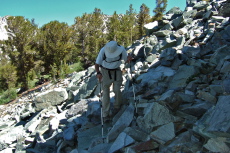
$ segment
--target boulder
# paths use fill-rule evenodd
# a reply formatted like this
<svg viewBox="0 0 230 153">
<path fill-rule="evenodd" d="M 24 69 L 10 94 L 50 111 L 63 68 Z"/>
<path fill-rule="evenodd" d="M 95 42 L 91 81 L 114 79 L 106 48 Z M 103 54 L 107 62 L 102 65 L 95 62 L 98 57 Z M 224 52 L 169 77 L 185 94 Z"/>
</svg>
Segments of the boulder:
<svg viewBox="0 0 230 153">
<path fill-rule="evenodd" d="M 172 122 L 164 125 L 163 125 L 156 130 L 152 132 L 151 132 L 150 136 L 151 138 L 159 143 L 164 144 L 175 137 L 175 132 L 174 125 Z"/>
<path fill-rule="evenodd" d="M 81 114 L 87 111 L 89 101 L 86 99 L 82 99 L 82 100 L 71 106 L 66 113 L 66 118 L 70 118 L 75 116 L 79 114 Z"/>
<path fill-rule="evenodd" d="M 133 138 L 132 138 L 128 135 L 126 133 L 122 132 L 122 134 L 121 132 L 115 141 L 112 145 L 108 152 L 109 153 L 113 153 L 119 150 L 120 149 L 125 147 L 135 142 Z"/>
<path fill-rule="evenodd" d="M 219 137 L 229 137 L 230 135 L 229 131 L 230 125 L 229 121 L 228 123 L 229 110 L 228 112 L 230 105 L 230 96 L 228 95 L 224 96 L 219 96 L 216 106 L 211 108 L 203 115 L 201 119 L 197 121 L 196 126 L 193 127 L 194 131 L 211 138 L 218 136 Z"/>
<path fill-rule="evenodd" d="M 169 85 L 168 89 L 176 88 L 181 87 L 186 87 L 187 83 L 188 80 L 189 82 L 189 78 L 193 77 L 199 73 L 198 69 L 194 66 L 191 66 L 184 65 L 180 66 L 178 70 L 175 74 L 172 79 L 169 83 Z"/>
<path fill-rule="evenodd" d="M 212 152 L 221 152 L 225 153 L 230 152 L 230 149 L 228 145 L 227 146 L 228 140 L 227 142 L 226 138 L 219 137 L 217 138 L 213 138 L 209 139 L 205 145 L 204 146 L 206 149 Z"/>
<path fill-rule="evenodd" d="M 153 34 L 151 33 L 158 30 L 158 21 L 153 21 L 155 22 L 151 22 L 149 23 L 144 25 L 145 31 L 146 29 L 146 34 L 148 35 Z"/>
<path fill-rule="evenodd" d="M 159 104 L 157 102 L 153 102 L 150 107 L 146 108 L 145 114 L 142 118 L 142 116 L 139 116 L 137 119 L 137 123 L 140 128 L 144 131 L 148 133 L 151 133 L 154 127 L 156 127 L 162 125 L 167 124 L 171 122 L 177 121 L 179 118 L 175 117 L 176 116 L 171 115 L 170 111 L 164 106 Z"/>
<path fill-rule="evenodd" d="M 134 107 L 131 103 L 125 110 L 122 114 L 118 119 L 109 132 L 107 136 L 107 141 L 110 142 L 116 139 L 119 134 L 127 127 L 130 125 L 133 119 L 134 115 Z"/>
<path fill-rule="evenodd" d="M 55 89 L 44 92 L 36 96 L 36 97 L 33 103 L 34 106 L 36 111 L 39 111 L 43 109 L 47 108 L 51 106 L 55 106 L 59 105 L 63 102 L 68 99 L 68 94 L 66 90 L 67 89 L 61 88 L 55 88 Z"/>
</svg>

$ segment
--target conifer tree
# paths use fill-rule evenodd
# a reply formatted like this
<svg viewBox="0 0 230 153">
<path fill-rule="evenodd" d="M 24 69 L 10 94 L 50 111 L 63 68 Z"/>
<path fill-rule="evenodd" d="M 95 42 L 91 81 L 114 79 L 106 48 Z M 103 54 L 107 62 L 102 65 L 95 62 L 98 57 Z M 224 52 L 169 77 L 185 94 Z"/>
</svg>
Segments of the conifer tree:
<svg viewBox="0 0 230 153">
<path fill-rule="evenodd" d="M 136 23 L 137 20 L 136 15 L 137 15 L 132 6 L 132 4 L 130 4 L 129 9 L 130 10 L 127 10 L 125 15 L 123 17 L 122 15 L 121 22 L 121 27 L 122 39 L 121 41 L 125 47 L 129 45 L 131 45 L 132 42 L 137 38 L 136 35 L 137 37 L 136 26 L 137 28 Z"/>
<path fill-rule="evenodd" d="M 163 15 L 163 14 L 166 10 L 167 4 L 167 0 L 156 0 L 156 7 L 153 11 L 155 15 L 153 17 L 153 21 L 158 21 L 162 19 Z"/>
<path fill-rule="evenodd" d="M 86 14 L 86 13 L 81 17 L 76 17 L 75 20 L 74 28 L 77 34 L 76 36 L 76 40 L 75 44 L 78 51 L 77 54 L 79 54 L 80 60 L 85 68 L 89 67 L 88 66 L 92 65 L 96 58 L 98 52 L 105 42 L 105 34 L 102 33 L 105 31 L 105 27 L 103 19 L 103 15 L 100 9 L 96 8 L 95 8 L 92 14 Z"/>
<path fill-rule="evenodd" d="M 0 91 L 3 90 L 4 90 L 4 91 L 15 87 L 16 86 L 17 76 L 16 67 L 12 65 L 12 64 L 7 57 L 7 55 L 1 54 L 0 61 L 0 66 L 1 64 L 0 71 Z"/>
<path fill-rule="evenodd" d="M 139 37 L 142 37 L 144 34 L 145 36 L 144 25 L 150 22 L 149 8 L 144 4 L 142 4 L 140 8 L 140 11 L 138 15 L 138 23 Z"/>
<path fill-rule="evenodd" d="M 65 23 L 61 23 L 57 21 L 51 21 L 50 23 L 46 24 L 42 27 L 41 27 L 40 31 L 38 48 L 39 48 L 40 57 L 44 63 L 45 71 L 45 72 L 50 74 L 52 68 L 55 67 L 57 70 L 55 75 L 58 77 L 60 76 L 60 72 L 62 64 L 65 64 L 66 59 L 68 55 L 73 48 L 73 44 L 72 35 L 73 33 L 71 28 Z"/>
<path fill-rule="evenodd" d="M 105 37 L 103 33 L 105 31 L 105 27 L 103 19 L 103 15 L 100 9 L 96 8 L 95 8 L 93 13 L 89 16 L 92 16 L 90 17 L 88 29 L 89 29 L 89 41 L 87 45 L 88 46 L 89 46 L 87 51 L 87 63 L 84 64 L 91 65 L 92 65 L 95 60 L 100 49 L 103 45 L 105 42 Z"/>
<path fill-rule="evenodd" d="M 118 14 L 117 15 L 116 10 L 113 15 L 111 15 L 113 16 L 109 18 L 109 20 L 107 24 L 108 31 L 108 35 L 107 39 L 109 40 L 113 40 L 119 42 L 120 36 L 119 34 L 121 29 L 120 24 L 121 26 Z"/>
<path fill-rule="evenodd" d="M 7 18 L 7 24 L 8 26 L 6 28 L 9 35 L 9 39 L 5 41 L 3 46 L 2 47 L 3 52 L 5 52 L 9 57 L 12 64 L 16 69 L 17 74 L 18 78 L 18 83 L 21 83 L 21 86 L 24 90 L 28 89 L 28 73 L 34 66 L 34 59 L 36 54 L 34 37 L 37 32 L 37 26 L 33 23 L 35 22 L 31 22 L 27 19 L 21 16 L 18 16 L 14 17 L 12 16 Z M 11 67 L 13 66 L 7 65 Z"/>
<path fill-rule="evenodd" d="M 88 26 L 89 26 L 90 15 L 85 13 L 81 16 L 83 17 L 76 17 L 75 20 L 75 24 L 73 26 L 75 33 L 76 33 L 75 38 L 74 44 L 77 50 L 76 54 L 78 55 L 79 61 L 81 61 L 83 62 L 86 55 L 87 45 L 86 45 L 88 40 L 89 34 Z"/>
</svg>

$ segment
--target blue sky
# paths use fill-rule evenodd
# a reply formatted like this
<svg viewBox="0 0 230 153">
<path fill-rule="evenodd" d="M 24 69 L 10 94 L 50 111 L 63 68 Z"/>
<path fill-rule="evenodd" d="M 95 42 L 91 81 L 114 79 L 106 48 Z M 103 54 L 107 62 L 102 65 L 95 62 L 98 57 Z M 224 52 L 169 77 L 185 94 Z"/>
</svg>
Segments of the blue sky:
<svg viewBox="0 0 230 153">
<path fill-rule="evenodd" d="M 26 18 L 31 20 L 33 18 L 35 19 L 35 23 L 41 26 L 51 21 L 56 20 L 60 22 L 65 22 L 72 26 L 74 22 L 75 17 L 80 16 L 84 13 L 92 13 L 94 10 L 94 8 L 99 8 L 105 14 L 112 15 L 116 10 L 117 14 L 125 13 L 129 9 L 129 5 L 132 4 L 137 13 L 140 11 L 140 7 L 143 3 L 147 5 L 150 9 L 150 15 L 153 15 L 152 11 L 155 7 L 155 0 L 112 0 L 114 1 L 106 0 L 1 0 L 0 4 L 0 17 L 3 17 L 7 15 L 18 16 L 23 16 Z M 167 11 L 175 6 L 180 7 L 182 11 L 185 9 L 186 4 L 186 0 L 168 0 L 168 4 Z"/>
</svg>

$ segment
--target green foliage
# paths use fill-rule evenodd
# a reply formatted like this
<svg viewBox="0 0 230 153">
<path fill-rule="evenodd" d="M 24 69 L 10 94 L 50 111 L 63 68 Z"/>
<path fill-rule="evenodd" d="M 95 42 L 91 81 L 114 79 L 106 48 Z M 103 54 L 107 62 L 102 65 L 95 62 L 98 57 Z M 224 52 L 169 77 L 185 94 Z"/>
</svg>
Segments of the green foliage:
<svg viewBox="0 0 230 153">
<path fill-rule="evenodd" d="M 34 59 L 36 54 L 34 37 L 36 33 L 37 29 L 36 25 L 35 25 L 28 20 L 21 16 L 18 16 L 14 17 L 8 17 L 7 19 L 7 23 L 8 25 L 6 29 L 10 35 L 9 39 L 5 41 L 3 46 L 2 47 L 3 52 L 9 56 L 11 61 L 12 65 L 16 67 L 17 75 L 18 79 L 18 83 L 22 83 L 22 87 L 26 89 L 28 89 L 28 82 L 27 77 L 28 73 L 34 66 Z"/>
<path fill-rule="evenodd" d="M 152 19 L 153 21 L 157 21 L 162 20 L 163 14 L 166 10 L 167 4 L 167 0 L 156 0 L 156 7 L 153 11 L 155 14 Z"/>
<path fill-rule="evenodd" d="M 12 64 L 8 62 L 9 63 L 4 63 L 2 60 L 0 63 L 1 63 L 0 72 L 0 89 L 5 90 L 12 88 L 14 88 L 16 84 L 17 78 L 16 70 L 15 66 L 12 65 Z"/>
<path fill-rule="evenodd" d="M 0 94 L 0 105 L 3 104 L 7 103 L 12 100 L 16 99 L 17 95 L 16 90 L 15 88 L 10 88 L 12 89 L 9 89 L 4 92 Z"/>
<path fill-rule="evenodd" d="M 138 15 L 139 16 L 138 19 L 138 26 L 139 34 L 139 38 L 145 35 L 144 25 L 150 22 L 149 8 L 144 4 L 142 4 L 140 8 L 140 11 Z"/>
<path fill-rule="evenodd" d="M 49 73 L 49 72 L 55 64 L 56 69 L 60 69 L 61 67 L 61 63 L 66 60 L 66 59 L 71 51 L 74 47 L 72 40 L 73 32 L 71 28 L 65 23 L 61 23 L 57 21 L 51 21 L 51 22 L 43 26 L 40 30 L 39 37 L 38 35 L 39 42 L 38 46 L 40 58 L 44 63 L 45 72 Z M 59 74 L 52 74 L 55 75 L 59 76 Z M 51 72 L 54 73 L 54 71 Z"/>
<path fill-rule="evenodd" d="M 106 41 L 103 32 L 105 30 L 105 26 L 103 23 L 103 17 L 100 9 L 95 8 L 93 14 L 86 14 L 86 13 L 81 17 L 76 17 L 75 20 L 74 28 L 76 32 L 75 38 L 76 37 L 75 45 L 78 56 L 78 61 L 82 62 L 83 63 L 83 67 L 85 68 L 93 64 L 100 49 L 104 44 Z"/>
<path fill-rule="evenodd" d="M 68 72 L 70 73 L 82 71 L 84 70 L 83 65 L 81 62 L 77 62 L 79 63 L 75 63 L 69 66 L 70 71 Z"/>
</svg>

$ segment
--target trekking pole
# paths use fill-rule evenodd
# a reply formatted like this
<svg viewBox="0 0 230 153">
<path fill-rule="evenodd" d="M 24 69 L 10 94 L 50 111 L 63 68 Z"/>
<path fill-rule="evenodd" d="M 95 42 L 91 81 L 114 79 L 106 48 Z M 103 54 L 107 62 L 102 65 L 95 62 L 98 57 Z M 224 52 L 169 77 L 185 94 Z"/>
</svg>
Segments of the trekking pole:
<svg viewBox="0 0 230 153">
<path fill-rule="evenodd" d="M 102 140 L 104 144 L 104 127 L 103 114 L 102 100 L 101 84 L 101 81 L 100 83 L 100 92 L 99 96 L 101 96 L 99 98 L 101 110 L 101 123 L 102 131 L 101 129 L 102 135 Z"/>
<path fill-rule="evenodd" d="M 131 81 L 133 90 L 134 100 L 135 112 L 135 116 L 137 116 L 137 102 L 135 92 L 134 84 L 134 80 L 132 76 L 131 66 L 131 62 L 129 63 L 130 65 L 130 69 Z"/>
</svg>

